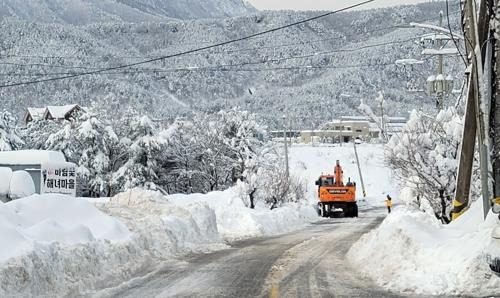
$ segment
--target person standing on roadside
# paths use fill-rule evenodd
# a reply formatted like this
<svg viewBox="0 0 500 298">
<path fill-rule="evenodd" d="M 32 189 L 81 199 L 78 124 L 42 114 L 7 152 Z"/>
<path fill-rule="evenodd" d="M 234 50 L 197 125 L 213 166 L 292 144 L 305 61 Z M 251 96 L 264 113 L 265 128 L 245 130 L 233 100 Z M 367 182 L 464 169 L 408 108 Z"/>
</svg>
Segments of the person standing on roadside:
<svg viewBox="0 0 500 298">
<path fill-rule="evenodd" d="M 392 199 L 389 194 L 388 196 L 387 194 L 386 206 L 387 205 L 389 215 L 391 213 L 392 203 Z"/>
</svg>

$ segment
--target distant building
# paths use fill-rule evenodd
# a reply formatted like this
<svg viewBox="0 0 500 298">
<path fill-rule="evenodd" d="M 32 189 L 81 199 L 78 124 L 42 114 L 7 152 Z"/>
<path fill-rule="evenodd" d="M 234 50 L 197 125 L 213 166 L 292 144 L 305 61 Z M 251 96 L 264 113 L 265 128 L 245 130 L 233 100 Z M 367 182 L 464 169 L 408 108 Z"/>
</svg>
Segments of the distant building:
<svg viewBox="0 0 500 298">
<path fill-rule="evenodd" d="M 369 140 L 379 138 L 381 134 L 381 130 L 378 124 L 368 117 L 360 116 L 343 116 L 340 118 L 324 124 L 319 130 L 305 130 L 300 133 L 301 142 L 307 144 L 316 139 L 322 143 L 330 143 L 349 142 L 355 139 Z M 402 132 L 402 131 L 408 119 L 401 117 L 388 117 L 385 125 L 388 136 L 392 136 L 393 134 Z"/>
<path fill-rule="evenodd" d="M 44 120 L 50 120 L 57 121 L 66 120 L 71 121 L 75 119 L 78 112 L 83 111 L 83 110 L 79 105 L 75 104 L 59 106 L 49 106 L 45 108 L 28 108 L 23 118 L 23 120 L 26 125 L 33 121 Z"/>
</svg>

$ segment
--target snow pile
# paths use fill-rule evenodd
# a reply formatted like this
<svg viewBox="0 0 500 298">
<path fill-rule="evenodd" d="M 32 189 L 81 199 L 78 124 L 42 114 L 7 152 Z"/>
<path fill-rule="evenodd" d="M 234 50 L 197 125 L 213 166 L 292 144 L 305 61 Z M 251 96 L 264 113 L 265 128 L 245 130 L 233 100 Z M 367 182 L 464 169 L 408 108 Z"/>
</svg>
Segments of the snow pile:
<svg viewBox="0 0 500 298">
<path fill-rule="evenodd" d="M 0 233 L 2 240 L 2 245 L 0 249 L 0 263 L 23 253 L 29 249 L 33 249 L 38 245 L 55 242 L 71 245 L 81 243 L 86 243 L 99 240 L 122 241 L 129 239 L 130 233 L 123 224 L 97 210 L 92 204 L 83 200 L 75 200 L 62 195 L 33 195 L 33 196 L 10 202 L 6 204 L 0 204 Z"/>
<path fill-rule="evenodd" d="M 132 190 L 119 194 L 106 203 L 97 205 L 100 209 L 114 217 L 121 219 L 135 235 L 135 242 L 157 258 L 168 258 L 183 252 L 204 252 L 224 247 L 217 228 L 216 217 L 214 211 L 210 209 L 208 205 L 202 202 L 189 204 L 189 206 L 182 207 L 172 203 L 158 192 L 136 189 Z"/>
<path fill-rule="evenodd" d="M 158 269 L 163 261 L 170 260 L 179 254 L 207 251 L 226 247 L 218 234 L 215 214 L 205 203 L 193 204 L 188 210 L 174 205 L 157 193 L 139 190 L 133 190 L 121 194 L 107 201 L 95 204 L 112 216 L 106 215 L 95 207 L 93 203 L 82 199 L 76 199 L 62 195 L 37 195 L 0 205 L 0 235 L 2 242 L 0 249 L 0 296 L 74 296 L 91 295 L 94 291 L 116 285 L 122 282 Z"/>
<path fill-rule="evenodd" d="M 315 209 L 311 205 L 289 204 L 283 207 L 272 210 L 258 206 L 254 210 L 246 207 L 240 197 L 236 188 L 232 188 L 222 192 L 212 192 L 207 194 L 175 195 L 168 196 L 167 199 L 177 205 L 190 209 L 193 204 L 205 204 L 211 208 L 215 212 L 217 219 L 217 228 L 224 239 L 232 240 L 260 236 L 272 235 L 289 232 L 303 227 L 313 221 L 318 219 Z"/>
<path fill-rule="evenodd" d="M 33 180 L 28 172 L 24 171 L 13 171 L 10 181 L 9 188 L 9 199 L 17 199 L 29 196 L 35 194 L 35 186 Z"/>
<path fill-rule="evenodd" d="M 500 294 L 500 279 L 492 274 L 486 262 L 486 257 L 487 248 L 492 240 L 491 235 L 492 230 L 496 225 L 496 218 L 492 214 L 483 222 L 481 202 L 475 204 L 469 211 L 456 221 L 447 226 L 443 226 L 431 215 L 406 207 L 398 207 L 384 221 L 379 228 L 363 236 L 349 251 L 348 257 L 355 266 L 382 286 L 392 290 L 427 295 L 466 295 L 483 296 Z"/>
<path fill-rule="evenodd" d="M 0 297 L 11 296 L 79 296 L 92 295 L 97 291 L 119 285 L 125 280 L 129 280 L 163 268 L 171 261 L 188 254 L 213 251 L 228 248 L 224 241 L 287 232 L 301 228 L 318 217 L 311 206 L 290 205 L 270 211 L 265 208 L 250 209 L 244 206 L 235 188 L 226 191 L 203 194 L 164 196 L 157 192 L 134 189 L 120 194 L 107 200 L 87 200 L 71 198 L 63 195 L 37 195 L 0 205 L 0 235 L 2 242 L 0 249 Z"/>
<path fill-rule="evenodd" d="M 134 268 L 131 256 L 138 253 L 125 245 L 131 240 L 131 234 L 123 224 L 96 209 L 90 202 L 75 199 L 67 196 L 50 194 L 52 195 L 35 195 L 4 204 L 0 202 L 0 239 L 2 239 L 0 247 L 0 297 L 56 296 L 72 296 L 71 293 L 82 293 L 90 287 L 105 283 L 111 279 L 125 278 Z M 129 269 L 119 266 L 126 262 L 130 262 Z"/>
<path fill-rule="evenodd" d="M 7 201 L 11 199 L 16 199 L 32 195 L 36 192 L 35 187 L 33 180 L 28 172 L 24 171 L 18 171 L 12 172 L 11 168 L 4 167 L 0 167 L 0 201 Z"/>
<path fill-rule="evenodd" d="M 9 194 L 10 182 L 12 175 L 12 171 L 10 168 L 4 167 L 0 167 L 0 198 L 5 197 Z"/>
</svg>

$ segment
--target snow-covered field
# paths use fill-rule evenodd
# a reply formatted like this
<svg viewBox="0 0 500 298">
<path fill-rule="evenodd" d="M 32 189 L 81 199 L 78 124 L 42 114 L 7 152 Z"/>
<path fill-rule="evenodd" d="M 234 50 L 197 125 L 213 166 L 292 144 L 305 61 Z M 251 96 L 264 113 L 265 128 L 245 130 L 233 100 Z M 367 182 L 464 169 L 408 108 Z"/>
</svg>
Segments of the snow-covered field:
<svg viewBox="0 0 500 298">
<path fill-rule="evenodd" d="M 341 147 L 337 145 L 333 146 L 312 147 L 311 145 L 296 145 L 291 148 L 290 155 L 290 167 L 292 172 L 305 178 L 308 183 L 307 188 L 308 201 L 315 204 L 317 201 L 317 187 L 315 183 L 321 173 L 333 173 L 336 160 L 339 160 L 343 168 L 345 181 L 351 176 L 351 180 L 357 183 L 357 197 L 361 199 L 363 196 L 360 177 L 359 177 L 353 145 L 351 144 L 345 144 Z M 399 192 L 397 185 L 391 176 L 391 171 L 384 166 L 384 150 L 383 145 L 377 144 L 359 144 L 357 148 L 367 195 L 365 204 L 371 206 L 384 206 L 384 202 L 388 193 L 397 205 Z"/>
<path fill-rule="evenodd" d="M 378 228 L 363 236 L 350 250 L 348 256 L 351 262 L 365 274 L 372 278 L 380 285 L 392 290 L 425 295 L 452 295 L 481 296 L 500 295 L 500 278 L 496 276 L 489 269 L 485 258 L 492 240 L 491 234 L 498 221 L 496 215 L 490 214 L 486 221 L 483 221 L 482 202 L 478 201 L 462 217 L 448 225 L 442 225 L 433 215 L 417 210 L 413 207 L 399 206 L 388 216 Z"/>
</svg>

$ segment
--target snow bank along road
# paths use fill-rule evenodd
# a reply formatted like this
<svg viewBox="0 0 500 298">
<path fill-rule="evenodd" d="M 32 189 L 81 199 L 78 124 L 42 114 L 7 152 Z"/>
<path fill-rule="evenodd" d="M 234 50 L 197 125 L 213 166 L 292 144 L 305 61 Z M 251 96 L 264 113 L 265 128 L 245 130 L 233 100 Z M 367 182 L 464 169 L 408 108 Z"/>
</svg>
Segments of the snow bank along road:
<svg viewBox="0 0 500 298">
<path fill-rule="evenodd" d="M 345 256 L 351 246 L 360 236 L 376 227 L 383 219 L 376 210 L 373 214 L 365 211 L 361 213 L 358 219 L 339 218 L 335 219 L 326 219 L 313 224 L 300 231 L 278 236 L 246 240 L 233 243 L 231 248 L 213 253 L 193 256 L 185 261 L 177 263 L 144 278 L 130 281 L 117 288 L 104 290 L 98 293 L 97 297 L 331 297 L 335 296 L 366 297 L 395 296 L 377 287 L 369 280 L 360 277 L 355 268 L 351 268 Z"/>
</svg>

